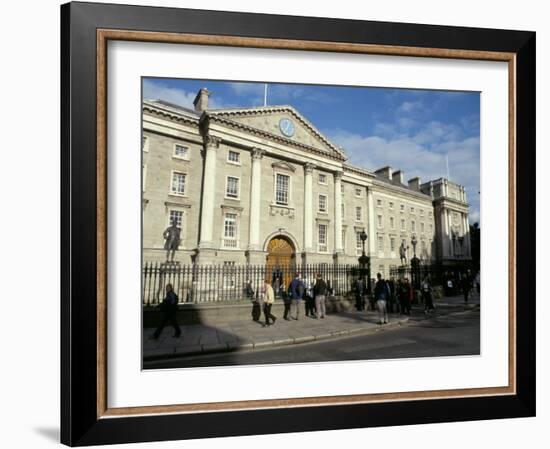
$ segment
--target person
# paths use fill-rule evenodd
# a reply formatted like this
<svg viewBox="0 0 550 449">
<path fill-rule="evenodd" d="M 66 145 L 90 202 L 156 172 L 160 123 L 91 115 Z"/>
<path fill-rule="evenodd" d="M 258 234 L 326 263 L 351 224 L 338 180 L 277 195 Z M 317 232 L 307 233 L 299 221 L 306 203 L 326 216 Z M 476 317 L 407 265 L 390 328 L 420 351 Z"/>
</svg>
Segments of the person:
<svg viewBox="0 0 550 449">
<path fill-rule="evenodd" d="M 394 313 L 395 296 L 395 281 L 393 277 L 390 277 L 390 279 L 387 283 L 389 288 L 390 294 L 387 303 L 388 309 L 388 313 Z"/>
<path fill-rule="evenodd" d="M 374 296 L 376 304 L 378 311 L 379 323 L 380 325 L 389 323 L 388 317 L 387 308 L 387 300 L 390 294 L 388 285 L 382 278 L 381 274 L 377 272 L 377 280 L 374 291 Z"/>
<path fill-rule="evenodd" d="M 405 278 L 401 285 L 401 288 L 399 300 L 401 305 L 401 314 L 410 315 L 411 310 L 412 290 L 408 278 Z"/>
<path fill-rule="evenodd" d="M 364 310 L 364 293 L 365 289 L 364 287 L 364 283 L 361 278 L 358 278 L 355 283 L 354 289 L 355 293 L 355 307 L 357 311 L 361 311 Z"/>
<path fill-rule="evenodd" d="M 424 304 L 424 313 L 427 314 L 435 310 L 434 303 L 433 305 L 432 287 L 428 277 L 426 276 L 421 284 L 421 288 L 422 296 Z"/>
<path fill-rule="evenodd" d="M 464 299 L 464 303 L 467 304 L 468 302 L 469 295 L 472 288 L 472 281 L 470 272 L 469 270 L 463 275 L 462 280 L 462 287 Z"/>
<path fill-rule="evenodd" d="M 248 280 L 246 284 L 245 292 L 248 299 L 253 300 L 254 298 L 254 293 L 255 293 L 252 285 L 252 281 L 250 280 Z"/>
<path fill-rule="evenodd" d="M 289 321 L 290 319 L 290 315 L 291 303 L 292 299 L 291 298 L 290 291 L 287 292 L 284 288 L 284 284 L 281 284 L 282 289 L 281 293 L 280 297 L 281 296 L 283 300 L 284 308 L 283 319 Z"/>
<path fill-rule="evenodd" d="M 303 282 L 300 278 L 299 273 L 296 273 L 294 278 L 291 282 L 289 288 L 289 292 L 292 303 L 295 307 L 295 320 L 299 320 L 300 315 L 301 301 L 305 292 L 305 288 Z"/>
<path fill-rule="evenodd" d="M 306 287 L 305 294 L 305 315 L 314 318 L 315 316 L 315 303 L 313 287 L 314 287 L 314 282 L 306 279 L 305 278 L 304 283 Z"/>
<path fill-rule="evenodd" d="M 178 339 L 181 335 L 181 330 L 177 322 L 178 298 L 177 294 L 174 292 L 171 284 L 166 284 L 166 295 L 160 305 L 160 309 L 162 313 L 161 321 L 159 325 L 156 329 L 152 337 L 155 340 L 159 338 L 165 326 L 170 323 L 174 328 L 175 333 L 174 333 L 173 337 Z"/>
<path fill-rule="evenodd" d="M 319 318 L 324 319 L 326 315 L 326 302 L 327 284 L 322 278 L 321 274 L 317 273 L 316 277 L 316 281 L 314 287 L 314 293 L 316 314 L 316 318 L 319 319 Z"/>
<path fill-rule="evenodd" d="M 271 309 L 275 299 L 274 291 L 272 287 L 266 279 L 264 282 L 263 295 L 262 294 L 263 303 L 263 309 L 265 317 L 265 327 L 272 325 L 270 324 L 275 324 L 276 318 L 271 312 Z M 272 323 L 269 322 L 270 318 L 272 321 Z"/>
</svg>

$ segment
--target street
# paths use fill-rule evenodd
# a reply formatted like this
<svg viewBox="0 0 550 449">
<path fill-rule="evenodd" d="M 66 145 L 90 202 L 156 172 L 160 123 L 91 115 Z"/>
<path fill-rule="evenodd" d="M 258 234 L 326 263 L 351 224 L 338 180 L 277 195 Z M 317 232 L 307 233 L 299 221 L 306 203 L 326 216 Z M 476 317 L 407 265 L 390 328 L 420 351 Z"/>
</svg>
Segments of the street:
<svg viewBox="0 0 550 449">
<path fill-rule="evenodd" d="M 480 351 L 480 313 L 478 308 L 472 310 L 455 312 L 427 317 L 416 313 L 406 325 L 384 329 L 372 334 L 353 336 L 254 351 L 236 351 L 218 354 L 183 357 L 146 362 L 144 368 L 170 368 L 284 363 L 297 363 L 325 361 L 388 359 L 469 355 L 477 355 Z"/>
</svg>

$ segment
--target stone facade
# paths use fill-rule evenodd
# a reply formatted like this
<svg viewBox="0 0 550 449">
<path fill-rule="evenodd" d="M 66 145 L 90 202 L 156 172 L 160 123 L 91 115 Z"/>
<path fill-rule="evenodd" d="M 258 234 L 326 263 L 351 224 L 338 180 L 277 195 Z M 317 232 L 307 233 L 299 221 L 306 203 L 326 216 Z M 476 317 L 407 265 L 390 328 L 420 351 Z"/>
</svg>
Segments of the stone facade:
<svg viewBox="0 0 550 449">
<path fill-rule="evenodd" d="M 272 106 L 242 109 L 208 109 L 209 92 L 203 88 L 197 95 L 194 111 L 160 101 L 143 101 L 143 257 L 145 261 L 162 261 L 166 260 L 163 233 L 174 219 L 182 230 L 181 241 L 174 260 L 183 263 L 210 263 L 264 264 L 269 257 L 268 246 L 271 239 L 282 236 L 293 249 L 292 263 L 356 263 L 361 251 L 361 243 L 357 236 L 363 229 L 367 233 L 366 252 L 371 258 L 372 271 L 388 274 L 390 267 L 400 265 L 399 248 L 403 240 L 408 247 L 408 258 L 412 257 L 411 237 L 417 238 L 416 255 L 424 261 L 451 263 L 470 258 L 468 210 L 464 188 L 443 178 L 421 184 L 419 178 L 413 178 L 405 185 L 402 172 L 385 167 L 374 172 L 348 164 L 345 152 L 330 141 L 292 106 Z"/>
</svg>

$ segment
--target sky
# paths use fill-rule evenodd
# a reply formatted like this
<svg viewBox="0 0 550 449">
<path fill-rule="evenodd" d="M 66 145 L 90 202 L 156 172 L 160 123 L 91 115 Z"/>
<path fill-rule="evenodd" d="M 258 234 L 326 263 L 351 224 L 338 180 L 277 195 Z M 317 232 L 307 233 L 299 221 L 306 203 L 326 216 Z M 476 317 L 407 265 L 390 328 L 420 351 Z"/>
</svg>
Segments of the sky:
<svg viewBox="0 0 550 449">
<path fill-rule="evenodd" d="M 480 97 L 478 92 L 439 91 L 404 89 L 269 83 L 268 88 L 267 105 L 291 105 L 305 117 L 335 144 L 345 149 L 349 162 L 372 171 L 387 165 L 404 171 L 405 182 L 416 176 L 420 176 L 422 182 L 447 176 L 447 158 L 449 179 L 465 186 L 470 209 L 470 223 L 479 222 L 480 178 Z M 193 101 L 199 89 L 205 86 L 211 92 L 209 108 L 255 107 L 264 105 L 264 83 L 174 79 L 145 78 L 143 82 L 143 99 L 160 99 L 186 107 L 193 108 Z"/>
</svg>

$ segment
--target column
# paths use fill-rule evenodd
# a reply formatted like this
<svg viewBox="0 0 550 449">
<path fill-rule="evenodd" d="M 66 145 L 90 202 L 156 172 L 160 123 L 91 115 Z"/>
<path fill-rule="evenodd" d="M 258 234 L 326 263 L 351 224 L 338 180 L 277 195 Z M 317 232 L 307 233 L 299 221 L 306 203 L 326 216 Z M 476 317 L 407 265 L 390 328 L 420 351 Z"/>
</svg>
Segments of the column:
<svg viewBox="0 0 550 449">
<path fill-rule="evenodd" d="M 215 201 L 216 162 L 217 152 L 221 139 L 215 136 L 205 135 L 205 160 L 203 180 L 203 191 L 201 209 L 201 220 L 199 248 L 210 249 L 214 247 L 213 240 L 213 224 Z"/>
<path fill-rule="evenodd" d="M 343 253 L 342 230 L 342 208 L 341 181 L 343 173 L 341 172 L 336 172 L 334 175 L 334 222 L 335 224 L 334 229 L 335 233 L 334 242 L 334 253 Z"/>
<path fill-rule="evenodd" d="M 452 237 L 451 226 L 452 220 L 451 215 L 451 211 L 446 209 L 448 228 L 448 238 L 450 249 L 450 253 L 449 251 L 450 256 L 454 257 L 455 256 L 454 247 L 454 243 Z"/>
<path fill-rule="evenodd" d="M 442 236 L 441 240 L 442 248 L 442 259 L 451 254 L 450 253 L 450 247 L 449 243 L 450 239 L 449 231 L 449 227 L 447 211 L 446 209 L 441 209 L 442 221 Z"/>
<path fill-rule="evenodd" d="M 368 227 L 367 231 L 368 235 L 368 252 L 371 257 L 375 255 L 376 249 L 376 240 L 374 220 L 374 212 L 373 199 L 372 188 L 368 186 L 367 191 L 367 203 L 368 223 Z"/>
<path fill-rule="evenodd" d="M 468 214 L 464 212 L 463 216 L 464 230 L 465 230 L 464 235 L 465 247 L 466 251 L 465 255 L 467 258 L 471 258 L 471 239 Z"/>
<path fill-rule="evenodd" d="M 313 209 L 312 186 L 313 181 L 312 174 L 314 168 L 314 164 L 308 163 L 304 166 L 305 183 L 304 200 L 304 252 L 313 252 Z"/>
<path fill-rule="evenodd" d="M 265 151 L 257 148 L 253 148 L 251 154 L 252 163 L 251 174 L 250 213 L 249 236 L 249 241 L 248 250 L 260 250 L 260 207 L 261 191 L 261 161 Z"/>
</svg>

